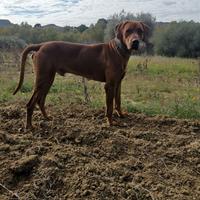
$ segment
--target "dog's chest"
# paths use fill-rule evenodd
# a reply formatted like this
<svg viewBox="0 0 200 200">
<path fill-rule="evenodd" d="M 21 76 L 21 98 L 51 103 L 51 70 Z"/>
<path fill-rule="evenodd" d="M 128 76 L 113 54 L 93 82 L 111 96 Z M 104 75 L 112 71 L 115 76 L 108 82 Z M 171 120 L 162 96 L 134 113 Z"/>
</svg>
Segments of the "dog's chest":
<svg viewBox="0 0 200 200">
<path fill-rule="evenodd" d="M 121 79 L 123 79 L 126 74 L 127 70 L 127 65 L 122 65 L 121 72 Z"/>
</svg>

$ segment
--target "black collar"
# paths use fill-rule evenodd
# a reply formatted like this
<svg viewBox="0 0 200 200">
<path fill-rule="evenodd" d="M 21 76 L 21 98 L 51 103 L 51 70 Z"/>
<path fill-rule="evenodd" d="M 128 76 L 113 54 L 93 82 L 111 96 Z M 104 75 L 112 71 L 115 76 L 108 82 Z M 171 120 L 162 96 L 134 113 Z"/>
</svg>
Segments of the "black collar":
<svg viewBox="0 0 200 200">
<path fill-rule="evenodd" d="M 121 54 L 126 57 L 126 56 L 130 56 L 131 52 L 131 51 L 127 49 L 127 48 L 119 39 L 115 37 L 114 39 L 117 49 L 119 52 Z"/>
</svg>

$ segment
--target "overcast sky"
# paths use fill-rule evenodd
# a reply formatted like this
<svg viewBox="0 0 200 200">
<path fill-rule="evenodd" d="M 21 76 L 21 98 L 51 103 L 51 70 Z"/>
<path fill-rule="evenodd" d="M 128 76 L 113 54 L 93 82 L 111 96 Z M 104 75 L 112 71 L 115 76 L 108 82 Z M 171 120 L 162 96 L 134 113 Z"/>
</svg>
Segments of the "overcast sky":
<svg viewBox="0 0 200 200">
<path fill-rule="evenodd" d="M 119 12 L 123 9 L 127 12 L 137 13 L 144 12 L 148 12 L 155 16 L 157 21 L 170 21 L 177 20 L 175 21 L 185 20 L 187 21 L 192 20 L 200 22 L 200 0 L 132 0 L 44 0 L 0 0 L 0 19 L 9 19 L 12 23 L 16 23 L 27 22 L 32 25 L 39 23 L 43 25 L 52 23 L 58 25 L 62 26 L 69 25 L 77 26 L 81 24 L 85 24 L 88 25 L 96 22 L 100 18 L 107 18 L 111 15 Z"/>
</svg>

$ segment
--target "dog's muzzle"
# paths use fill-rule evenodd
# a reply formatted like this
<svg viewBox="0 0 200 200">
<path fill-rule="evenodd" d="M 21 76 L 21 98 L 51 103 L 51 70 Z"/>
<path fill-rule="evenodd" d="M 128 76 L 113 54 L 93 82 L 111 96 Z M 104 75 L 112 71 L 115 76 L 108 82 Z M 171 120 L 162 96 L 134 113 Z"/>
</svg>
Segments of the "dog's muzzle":
<svg viewBox="0 0 200 200">
<path fill-rule="evenodd" d="M 130 47 L 134 50 L 138 50 L 139 48 L 139 40 L 134 40 L 132 43 L 132 47 Z"/>
<path fill-rule="evenodd" d="M 143 50 L 146 46 L 146 45 L 143 41 L 139 40 L 134 40 L 132 43 L 132 47 L 131 45 L 132 50 L 138 51 L 139 50 Z"/>
</svg>

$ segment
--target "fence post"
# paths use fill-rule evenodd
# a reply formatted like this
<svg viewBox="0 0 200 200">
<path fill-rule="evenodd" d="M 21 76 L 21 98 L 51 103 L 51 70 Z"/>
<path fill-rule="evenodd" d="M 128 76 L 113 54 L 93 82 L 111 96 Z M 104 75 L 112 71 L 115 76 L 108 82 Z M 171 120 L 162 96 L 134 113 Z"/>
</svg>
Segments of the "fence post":
<svg viewBox="0 0 200 200">
<path fill-rule="evenodd" d="M 82 76 L 82 81 L 84 89 L 84 92 L 85 102 L 88 103 L 90 102 L 90 98 L 88 92 L 88 90 L 85 78 L 83 77 Z"/>
</svg>

